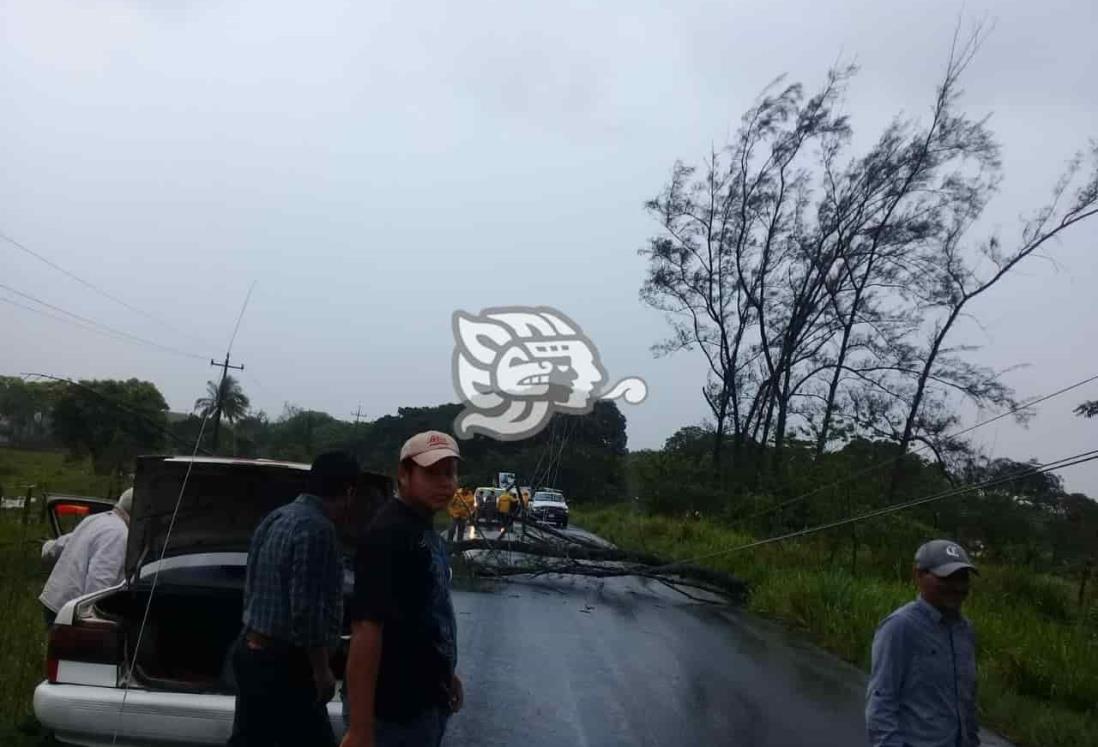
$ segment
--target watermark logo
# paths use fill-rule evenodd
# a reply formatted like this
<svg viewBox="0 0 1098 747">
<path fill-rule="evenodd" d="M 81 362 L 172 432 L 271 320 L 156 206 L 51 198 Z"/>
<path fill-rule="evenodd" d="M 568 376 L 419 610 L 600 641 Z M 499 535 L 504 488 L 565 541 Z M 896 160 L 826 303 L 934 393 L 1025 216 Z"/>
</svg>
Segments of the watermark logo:
<svg viewBox="0 0 1098 747">
<path fill-rule="evenodd" d="M 485 309 L 478 316 L 458 310 L 453 314 L 452 325 L 456 343 L 453 359 L 453 375 L 455 388 L 465 407 L 455 420 L 454 431 L 459 438 L 467 439 L 478 433 L 505 441 L 518 440 L 535 435 L 547 425 L 555 413 L 584 414 L 591 412 L 597 399 L 622 399 L 631 404 L 639 404 L 647 397 L 647 386 L 641 378 L 625 378 L 612 387 L 603 387 L 608 378 L 596 348 L 576 323 L 557 310 L 547 307 L 510 306 Z"/>
</svg>

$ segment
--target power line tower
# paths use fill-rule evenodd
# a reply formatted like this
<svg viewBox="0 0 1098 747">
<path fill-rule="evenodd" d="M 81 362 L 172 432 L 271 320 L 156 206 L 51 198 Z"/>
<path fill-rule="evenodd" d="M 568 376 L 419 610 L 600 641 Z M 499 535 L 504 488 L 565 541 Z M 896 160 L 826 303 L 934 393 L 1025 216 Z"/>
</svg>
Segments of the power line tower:
<svg viewBox="0 0 1098 747">
<path fill-rule="evenodd" d="M 350 413 L 355 419 L 354 423 L 357 429 L 361 417 L 362 417 L 366 414 L 361 411 L 361 404 L 359 404 L 355 412 Z"/>
<path fill-rule="evenodd" d="M 216 454 L 219 444 L 219 435 L 223 401 L 225 390 L 225 384 L 227 376 L 227 370 L 232 369 L 242 371 L 244 370 L 244 365 L 230 365 L 230 355 L 227 353 L 223 362 L 217 362 L 211 358 L 210 363 L 211 366 L 222 368 L 222 375 L 217 390 L 217 395 L 215 404 L 214 423 L 212 435 L 212 446 L 211 451 Z"/>
</svg>

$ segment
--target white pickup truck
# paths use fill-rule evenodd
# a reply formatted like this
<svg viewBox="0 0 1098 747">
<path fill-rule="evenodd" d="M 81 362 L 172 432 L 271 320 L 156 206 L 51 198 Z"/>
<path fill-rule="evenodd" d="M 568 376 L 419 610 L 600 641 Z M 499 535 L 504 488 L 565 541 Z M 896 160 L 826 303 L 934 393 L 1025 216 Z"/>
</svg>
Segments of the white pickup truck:
<svg viewBox="0 0 1098 747">
<path fill-rule="evenodd" d="M 534 519 L 541 522 L 554 524 L 562 528 L 568 527 L 568 507 L 564 495 L 560 491 L 549 489 L 539 489 L 533 493 L 528 508 L 529 515 Z"/>
</svg>

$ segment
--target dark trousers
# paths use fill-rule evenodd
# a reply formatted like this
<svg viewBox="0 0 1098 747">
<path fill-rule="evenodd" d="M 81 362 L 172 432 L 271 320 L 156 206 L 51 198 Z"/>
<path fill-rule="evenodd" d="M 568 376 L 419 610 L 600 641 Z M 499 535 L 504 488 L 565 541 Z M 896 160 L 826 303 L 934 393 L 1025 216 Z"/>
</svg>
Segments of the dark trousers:
<svg viewBox="0 0 1098 747">
<path fill-rule="evenodd" d="M 43 613 L 43 617 L 45 624 L 47 628 L 51 627 L 55 621 L 57 614 L 51 610 L 43 604 L 42 607 Z"/>
<path fill-rule="evenodd" d="M 467 520 L 463 518 L 461 519 L 453 519 L 449 531 L 449 541 L 460 541 L 464 540 L 465 529 Z"/>
<path fill-rule="evenodd" d="M 446 730 L 449 714 L 438 708 L 430 708 L 406 723 L 396 723 L 379 720 L 375 721 L 375 747 L 439 747 Z"/>
<path fill-rule="evenodd" d="M 254 651 L 240 637 L 233 646 L 232 659 L 237 688 L 232 735 L 228 743 L 229 747 L 334 747 L 336 743 L 325 704 L 318 702 L 310 665 L 303 649 L 275 646 Z"/>
</svg>

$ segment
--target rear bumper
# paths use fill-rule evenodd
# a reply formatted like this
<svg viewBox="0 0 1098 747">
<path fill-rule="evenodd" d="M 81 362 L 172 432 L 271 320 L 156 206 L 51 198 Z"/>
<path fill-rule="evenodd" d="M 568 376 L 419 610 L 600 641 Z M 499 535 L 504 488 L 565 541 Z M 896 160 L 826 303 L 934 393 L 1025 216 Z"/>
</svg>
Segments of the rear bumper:
<svg viewBox="0 0 1098 747">
<path fill-rule="evenodd" d="M 123 700 L 123 689 L 42 682 L 35 690 L 33 702 L 36 718 L 62 742 L 87 747 L 110 747 L 116 727 L 119 737 L 113 744 L 124 747 L 182 745 L 224 745 L 231 734 L 235 703 L 232 695 L 198 694 L 130 689 L 125 697 L 125 707 L 119 716 Z M 328 714 L 338 738 L 345 731 L 338 699 L 328 704 Z"/>
</svg>

